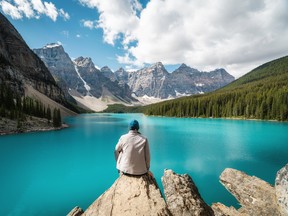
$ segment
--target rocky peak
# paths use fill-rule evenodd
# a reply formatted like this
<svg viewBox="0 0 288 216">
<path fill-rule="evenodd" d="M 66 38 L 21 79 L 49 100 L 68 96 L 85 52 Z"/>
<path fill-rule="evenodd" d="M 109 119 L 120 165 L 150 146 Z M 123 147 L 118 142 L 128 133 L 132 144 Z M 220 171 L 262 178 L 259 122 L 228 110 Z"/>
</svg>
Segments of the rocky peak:
<svg viewBox="0 0 288 216">
<path fill-rule="evenodd" d="M 101 71 L 104 76 L 108 78 L 112 81 L 116 81 L 117 80 L 116 76 L 108 66 L 103 66 L 105 67 L 102 67 L 100 71 Z"/>
<path fill-rule="evenodd" d="M 100 71 L 103 72 L 110 72 L 108 73 L 112 72 L 113 73 L 111 69 L 107 66 L 103 66 L 105 67 L 102 67 Z"/>
<path fill-rule="evenodd" d="M 63 93 L 56 83 L 53 77 L 47 68 L 38 56 L 31 50 L 18 32 L 10 22 L 0 13 L 0 54 L 1 62 L 6 63 L 1 66 L 0 81 L 7 83 L 12 83 L 12 89 L 18 89 L 23 96 L 24 91 L 23 84 L 30 84 L 33 88 L 46 95 L 52 99 L 65 104 L 65 101 Z"/>
<path fill-rule="evenodd" d="M 195 73 L 201 73 L 196 69 L 192 68 L 183 63 L 184 64 L 181 64 L 179 68 L 175 70 L 172 74 L 179 76 L 177 75 L 179 74 L 189 74 L 187 75 Z"/>
<path fill-rule="evenodd" d="M 89 57 L 83 57 L 81 56 L 77 58 L 74 60 L 74 63 L 79 67 L 91 67 L 95 68 L 95 66 L 91 58 Z"/>
<path fill-rule="evenodd" d="M 63 46 L 59 44 L 55 43 L 50 43 L 41 48 L 35 49 L 32 50 L 45 62 L 45 63 L 48 67 L 55 66 L 55 68 L 57 64 L 61 64 L 59 66 L 64 63 L 65 64 L 61 67 L 66 67 L 68 66 L 69 68 L 73 67 L 73 65 L 72 61 L 69 56 L 64 50 Z"/>
<path fill-rule="evenodd" d="M 120 82 L 127 83 L 128 81 L 128 72 L 121 67 L 122 68 L 120 68 L 116 71 L 115 71 L 114 75 L 115 73 L 116 79 Z"/>
<path fill-rule="evenodd" d="M 57 48 L 62 49 L 64 50 L 62 45 L 58 43 L 50 43 L 46 45 L 42 48 L 45 49 Z"/>
<path fill-rule="evenodd" d="M 160 62 L 158 62 L 154 64 L 149 67 L 145 70 L 145 69 L 144 67 L 144 71 L 149 73 L 153 73 L 154 76 L 157 75 L 155 76 L 159 75 L 163 75 L 164 76 L 168 74 L 167 70 L 166 69 L 162 63 Z"/>
</svg>

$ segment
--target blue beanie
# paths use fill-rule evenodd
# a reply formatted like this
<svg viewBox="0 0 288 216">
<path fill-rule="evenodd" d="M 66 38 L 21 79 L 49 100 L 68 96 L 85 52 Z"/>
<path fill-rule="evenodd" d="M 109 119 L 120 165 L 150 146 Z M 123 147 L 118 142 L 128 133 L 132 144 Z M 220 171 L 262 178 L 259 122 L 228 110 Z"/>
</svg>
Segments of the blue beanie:
<svg viewBox="0 0 288 216">
<path fill-rule="evenodd" d="M 139 124 L 137 120 L 132 120 L 134 121 L 131 121 L 129 125 L 131 131 L 132 130 L 139 130 Z"/>
</svg>

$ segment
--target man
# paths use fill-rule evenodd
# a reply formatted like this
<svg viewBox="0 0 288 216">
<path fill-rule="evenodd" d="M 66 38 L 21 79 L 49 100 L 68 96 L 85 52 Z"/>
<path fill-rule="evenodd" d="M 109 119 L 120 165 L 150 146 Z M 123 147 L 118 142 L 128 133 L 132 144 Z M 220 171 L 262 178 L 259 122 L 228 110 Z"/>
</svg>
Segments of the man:
<svg viewBox="0 0 288 216">
<path fill-rule="evenodd" d="M 115 156 L 117 163 L 117 168 L 122 174 L 127 175 L 143 175 L 148 173 L 150 174 L 149 170 L 150 166 L 150 151 L 149 147 L 148 140 L 138 132 L 139 128 L 139 124 L 137 120 L 132 120 L 129 125 L 129 132 L 126 134 L 121 136 L 115 148 Z"/>
</svg>

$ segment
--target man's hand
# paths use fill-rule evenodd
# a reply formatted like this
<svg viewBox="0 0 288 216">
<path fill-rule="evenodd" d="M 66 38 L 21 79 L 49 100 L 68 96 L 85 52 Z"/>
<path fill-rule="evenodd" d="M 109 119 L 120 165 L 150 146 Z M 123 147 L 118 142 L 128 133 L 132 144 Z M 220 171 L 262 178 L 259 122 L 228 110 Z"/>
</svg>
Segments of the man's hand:
<svg viewBox="0 0 288 216">
<path fill-rule="evenodd" d="M 150 171 L 148 171 L 148 175 L 153 178 L 154 178 L 154 176 L 152 172 Z"/>
</svg>

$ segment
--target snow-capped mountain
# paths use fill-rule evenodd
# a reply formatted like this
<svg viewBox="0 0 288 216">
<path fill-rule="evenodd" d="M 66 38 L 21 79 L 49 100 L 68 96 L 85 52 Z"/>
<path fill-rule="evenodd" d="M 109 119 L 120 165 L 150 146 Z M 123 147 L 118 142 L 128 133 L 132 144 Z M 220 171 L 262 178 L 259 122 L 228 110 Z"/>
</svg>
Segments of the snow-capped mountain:
<svg viewBox="0 0 288 216">
<path fill-rule="evenodd" d="M 36 53 L 41 59 L 45 64 L 61 88 L 62 88 L 66 95 L 68 94 L 69 89 L 75 89 L 82 94 L 85 94 L 85 90 L 84 85 L 82 81 L 79 77 L 75 69 L 73 62 L 70 58 L 68 54 L 63 49 L 62 45 L 55 43 L 50 43 L 52 44 L 48 44 L 42 48 L 38 49 L 33 49 L 34 53 Z"/>
<path fill-rule="evenodd" d="M 201 72 L 184 64 L 183 64 L 172 73 L 170 78 L 173 88 L 175 91 L 176 96 L 196 94 L 199 94 L 213 91 L 226 85 L 236 79 L 231 75 L 224 69 L 217 69 L 213 71 L 207 72 Z"/>
<path fill-rule="evenodd" d="M 217 69 L 213 71 L 209 72 L 201 72 L 184 64 L 183 64 L 177 69 L 169 74 L 161 62 L 158 63 L 142 69 L 135 72 L 126 72 L 125 70 L 121 69 L 115 72 L 117 80 L 124 82 L 128 84 L 132 91 L 138 99 L 142 97 L 149 98 L 167 99 L 196 94 L 200 94 L 213 91 L 232 82 L 235 78 L 229 74 L 226 70 L 222 69 Z"/>
<path fill-rule="evenodd" d="M 49 44 L 39 49 L 34 49 L 34 51 L 42 60 L 46 65 L 58 83 L 66 93 L 71 95 L 85 108 L 89 108 L 93 110 L 98 111 L 105 109 L 109 103 L 124 103 L 129 104 L 137 100 L 131 96 L 131 91 L 127 84 L 119 83 L 115 80 L 113 81 L 108 78 L 99 70 L 95 66 L 90 57 L 88 58 L 80 57 L 72 61 L 68 54 L 64 50 L 63 46 L 58 44 Z M 94 103 L 102 103 L 100 108 L 97 104 L 97 109 Z M 90 103 L 86 103 L 89 98 Z M 106 68 L 108 72 L 109 67 Z M 106 72 L 104 67 L 105 74 Z"/>
<path fill-rule="evenodd" d="M 156 63 L 148 67 L 132 72 L 128 72 L 121 68 L 114 72 L 107 66 L 103 67 L 99 70 L 92 61 L 91 58 L 80 57 L 72 61 L 61 45 L 57 44 L 49 44 L 40 49 L 34 49 L 34 51 L 45 63 L 61 87 L 66 89 L 66 93 L 71 95 L 79 102 L 80 98 L 83 105 L 83 97 L 93 97 L 106 104 L 113 103 L 119 103 L 133 104 L 138 100 L 144 103 L 152 103 L 160 101 L 189 95 L 206 93 L 215 90 L 232 82 L 235 78 L 228 73 L 223 69 L 219 69 L 209 72 L 201 72 L 184 64 L 170 74 L 161 62 Z"/>
<path fill-rule="evenodd" d="M 132 91 L 137 97 L 141 97 L 145 96 L 158 98 L 162 99 L 166 99 L 170 96 L 173 91 L 172 87 L 169 82 L 169 79 L 170 75 L 165 68 L 161 62 L 159 62 L 149 67 L 145 68 L 144 68 L 135 72 L 133 72 L 129 73 L 128 80 L 128 84 L 130 87 Z"/>
</svg>

